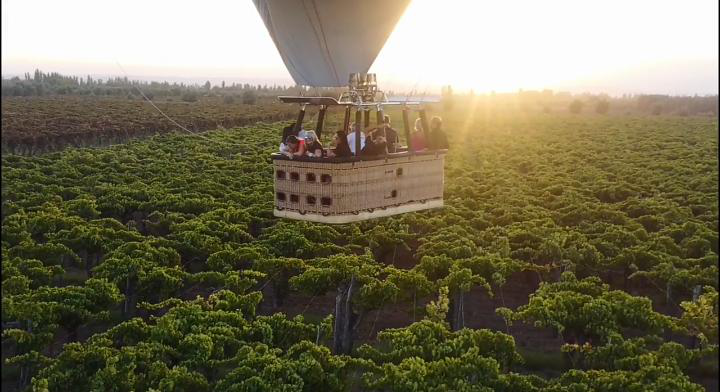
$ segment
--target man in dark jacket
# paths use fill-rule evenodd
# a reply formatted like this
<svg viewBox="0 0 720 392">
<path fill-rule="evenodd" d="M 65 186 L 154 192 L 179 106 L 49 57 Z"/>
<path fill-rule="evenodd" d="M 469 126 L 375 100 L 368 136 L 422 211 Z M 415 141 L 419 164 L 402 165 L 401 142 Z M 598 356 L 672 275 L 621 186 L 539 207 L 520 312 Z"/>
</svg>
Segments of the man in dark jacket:
<svg viewBox="0 0 720 392">
<path fill-rule="evenodd" d="M 389 153 L 395 153 L 399 145 L 399 139 L 397 131 L 391 127 L 390 118 L 388 115 L 385 115 L 383 119 L 384 121 L 385 134 L 387 143 L 387 148 Z"/>
<path fill-rule="evenodd" d="M 386 154 L 386 149 L 387 145 L 385 137 L 383 137 L 380 130 L 375 130 L 371 135 L 371 136 L 367 138 L 365 146 L 361 151 L 362 155 L 369 156 L 381 156 Z"/>
<path fill-rule="evenodd" d="M 449 148 L 447 137 L 442 128 L 442 120 L 439 116 L 434 116 L 431 120 L 429 138 L 429 148 L 432 150 L 445 149 Z"/>
</svg>

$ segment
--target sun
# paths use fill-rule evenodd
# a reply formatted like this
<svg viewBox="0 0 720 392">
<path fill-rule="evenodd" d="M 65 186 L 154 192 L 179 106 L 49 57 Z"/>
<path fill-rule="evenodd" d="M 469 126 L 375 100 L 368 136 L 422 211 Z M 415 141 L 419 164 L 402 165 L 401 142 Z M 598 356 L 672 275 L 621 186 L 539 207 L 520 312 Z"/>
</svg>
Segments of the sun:
<svg viewBox="0 0 720 392">
<path fill-rule="evenodd" d="M 609 0 L 600 4 L 566 0 L 540 1 L 509 0 L 500 2 L 496 1 L 446 0 L 442 1 L 414 0 L 408 7 L 372 68 L 382 81 L 408 80 L 420 90 L 450 84 L 458 90 L 473 89 L 477 92 L 505 92 L 526 89 L 552 88 L 594 79 L 598 80 L 631 67 L 654 67 L 657 62 L 666 59 L 693 56 L 698 57 L 712 49 L 705 46 L 700 40 L 679 42 L 678 28 L 702 31 L 702 27 L 689 22 L 702 17 L 697 6 L 681 10 L 668 4 L 640 0 L 633 2 Z M 653 9 L 652 18 L 648 18 L 648 8 Z"/>
<path fill-rule="evenodd" d="M 551 24 L 539 27 L 540 23 L 531 16 L 532 12 L 518 12 L 513 2 L 450 1 L 437 2 L 420 0 L 412 2 L 373 67 L 382 78 L 412 80 L 422 87 L 450 84 L 459 89 L 473 89 L 481 91 L 509 91 L 525 88 L 539 87 L 543 84 L 552 84 L 572 73 L 573 56 L 569 53 L 560 57 L 541 44 L 545 40 L 556 43 L 559 38 L 558 27 Z M 548 54 L 554 57 L 553 62 L 543 61 Z M 537 6 L 532 4 L 523 4 L 532 8 Z M 571 41 L 562 45 L 572 45 Z"/>
</svg>

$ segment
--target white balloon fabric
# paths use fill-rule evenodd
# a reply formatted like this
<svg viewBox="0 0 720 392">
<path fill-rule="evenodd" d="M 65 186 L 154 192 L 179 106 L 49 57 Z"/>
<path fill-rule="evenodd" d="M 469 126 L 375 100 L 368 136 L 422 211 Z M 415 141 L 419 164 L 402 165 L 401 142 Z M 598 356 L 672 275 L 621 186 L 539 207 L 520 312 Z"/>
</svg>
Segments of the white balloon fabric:
<svg viewBox="0 0 720 392">
<path fill-rule="evenodd" d="M 297 84 L 315 87 L 336 87 L 347 86 L 350 73 L 366 73 L 374 61 L 411 0 L 253 0 L 289 72 Z"/>
</svg>

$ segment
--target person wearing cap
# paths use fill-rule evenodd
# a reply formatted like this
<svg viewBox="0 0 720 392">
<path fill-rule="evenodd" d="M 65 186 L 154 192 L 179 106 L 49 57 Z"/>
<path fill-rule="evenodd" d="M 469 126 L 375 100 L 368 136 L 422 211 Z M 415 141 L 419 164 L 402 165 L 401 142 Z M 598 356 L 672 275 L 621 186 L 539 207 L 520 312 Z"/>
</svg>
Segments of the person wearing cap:
<svg viewBox="0 0 720 392">
<path fill-rule="evenodd" d="M 313 130 L 305 131 L 305 144 L 306 152 L 309 157 L 323 157 L 323 147 L 318 138 L 316 134 Z"/>
</svg>

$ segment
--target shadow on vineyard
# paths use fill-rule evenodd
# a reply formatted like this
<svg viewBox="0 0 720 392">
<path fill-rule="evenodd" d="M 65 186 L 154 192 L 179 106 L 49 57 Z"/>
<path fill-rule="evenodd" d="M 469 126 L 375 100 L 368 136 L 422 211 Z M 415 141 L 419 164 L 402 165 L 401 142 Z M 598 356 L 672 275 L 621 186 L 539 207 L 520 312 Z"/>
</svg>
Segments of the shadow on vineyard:
<svg viewBox="0 0 720 392">
<path fill-rule="evenodd" d="M 617 116 L 498 112 L 465 107 L 462 102 L 443 115 L 450 142 L 445 171 L 445 209 L 335 226 L 274 219 L 271 152 L 275 152 L 283 124 L 273 122 L 274 105 L 259 110 L 246 121 L 267 121 L 247 127 L 217 130 L 199 136 L 171 134 L 157 135 L 105 148 L 75 148 L 33 156 L 2 154 L 3 390 L 69 391 L 102 390 L 225 391 L 231 390 L 356 391 L 411 391 L 418 390 L 517 391 L 642 390 L 697 391 L 717 389 L 718 299 L 718 126 L 716 118 Z M 6 120 L 35 129 L 49 114 L 86 106 L 75 101 L 47 101 L 47 106 L 30 107 L 31 116 L 5 116 L 14 108 L 3 105 L 3 150 L 22 152 L 43 148 L 18 136 L 14 148 L 5 142 Z M 138 108 L 138 117 L 108 119 L 108 134 L 152 129 L 158 116 Z M 77 120 L 53 125 L 75 130 L 82 139 L 87 118 L 77 110 Z M 76 137 L 48 128 L 43 140 Z M 202 129 L 224 115 L 212 113 Z"/>
</svg>

